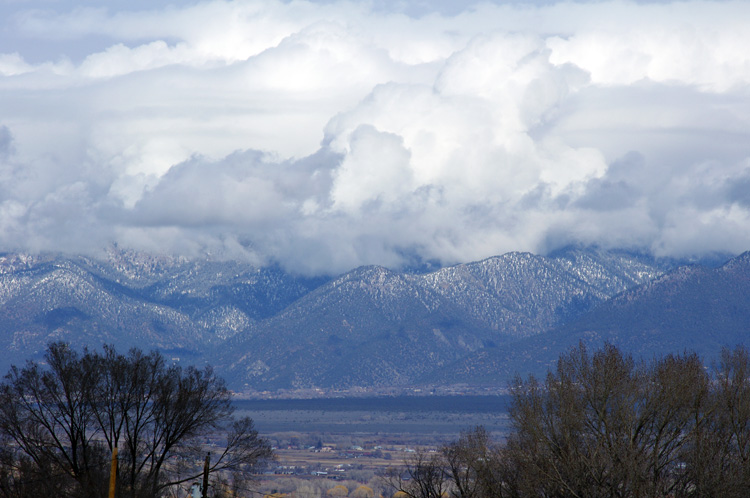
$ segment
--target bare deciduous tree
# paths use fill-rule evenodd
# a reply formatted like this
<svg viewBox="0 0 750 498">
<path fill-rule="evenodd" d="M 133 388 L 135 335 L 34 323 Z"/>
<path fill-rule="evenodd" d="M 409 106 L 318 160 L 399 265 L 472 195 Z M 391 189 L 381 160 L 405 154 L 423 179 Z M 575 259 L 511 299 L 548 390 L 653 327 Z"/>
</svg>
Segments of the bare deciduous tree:
<svg viewBox="0 0 750 498">
<path fill-rule="evenodd" d="M 439 453 L 429 453 L 420 449 L 409 459 L 405 463 L 404 468 L 390 468 L 383 476 L 394 492 L 401 492 L 409 498 L 442 498 L 448 490 L 447 474 Z"/>
<path fill-rule="evenodd" d="M 20 490 L 33 483 L 36 474 L 53 477 L 57 488 L 48 490 L 57 496 L 84 497 L 105 496 L 109 472 L 109 455 L 117 447 L 120 455 L 118 497 L 161 497 L 170 487 L 200 477 L 202 451 L 198 440 L 218 432 L 227 433 L 227 440 L 221 453 L 214 457 L 211 470 L 245 474 L 272 455 L 269 444 L 258 436 L 250 419 L 233 421 L 230 394 L 223 381 L 209 368 L 167 366 L 162 356 L 155 352 L 147 354 L 135 349 L 123 356 L 110 347 L 102 353 L 85 351 L 80 355 L 61 342 L 49 345 L 45 357 L 47 368 L 30 361 L 24 368 L 13 367 L 0 386 L 0 434 L 13 444 L 3 457 L 3 469 L 0 475 L 0 492 L 5 496 L 32 496 Z"/>
<path fill-rule="evenodd" d="M 582 344 L 561 356 L 554 370 L 549 372 L 543 382 L 533 377 L 517 379 L 512 386 L 511 431 L 504 446 L 493 444 L 481 428 L 465 434 L 435 454 L 419 454 L 400 471 L 390 474 L 399 478 L 391 483 L 412 498 L 436 496 L 437 490 L 455 498 L 555 498 L 582 497 L 637 498 L 750 497 L 750 354 L 744 347 L 723 351 L 719 365 L 711 372 L 696 354 L 670 355 L 639 363 L 610 344 L 591 354 Z"/>
</svg>

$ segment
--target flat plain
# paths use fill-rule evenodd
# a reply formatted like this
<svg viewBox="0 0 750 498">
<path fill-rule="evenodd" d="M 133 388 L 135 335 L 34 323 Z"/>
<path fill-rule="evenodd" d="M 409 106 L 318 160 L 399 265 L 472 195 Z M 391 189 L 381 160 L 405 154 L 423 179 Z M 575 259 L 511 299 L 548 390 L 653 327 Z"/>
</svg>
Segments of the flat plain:
<svg viewBox="0 0 750 498">
<path fill-rule="evenodd" d="M 408 396 L 365 398 L 332 398 L 265 400 L 244 400 L 235 402 L 238 415 L 249 415 L 256 421 L 256 427 L 261 434 L 285 432 L 314 433 L 404 435 L 407 439 L 411 436 L 427 436 L 434 435 L 457 436 L 463 431 L 481 425 L 490 433 L 501 435 L 507 427 L 507 412 L 510 400 L 509 396 Z"/>
<path fill-rule="evenodd" d="M 273 490 L 294 489 L 304 482 L 321 489 L 333 485 L 332 481 L 367 484 L 374 487 L 382 484 L 381 475 L 390 467 L 403 465 L 419 451 L 431 452 L 458 438 L 462 432 L 482 425 L 496 441 L 502 439 L 508 428 L 508 396 L 395 396 L 396 397 L 291 399 L 271 400 L 245 400 L 234 402 L 238 415 L 252 417 L 260 434 L 268 439 L 274 447 L 277 459 L 262 477 L 261 489 L 269 492 Z"/>
</svg>

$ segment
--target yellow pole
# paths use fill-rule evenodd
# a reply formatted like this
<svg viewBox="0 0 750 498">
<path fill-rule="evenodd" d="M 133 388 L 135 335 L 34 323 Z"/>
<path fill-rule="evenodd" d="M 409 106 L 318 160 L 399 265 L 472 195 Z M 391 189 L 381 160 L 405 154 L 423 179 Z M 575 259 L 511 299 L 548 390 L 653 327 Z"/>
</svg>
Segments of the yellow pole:
<svg viewBox="0 0 750 498">
<path fill-rule="evenodd" d="M 116 478 L 118 457 L 117 456 L 118 451 L 116 446 L 113 450 L 112 456 L 110 476 L 109 491 L 109 498 L 115 498 Z"/>
</svg>

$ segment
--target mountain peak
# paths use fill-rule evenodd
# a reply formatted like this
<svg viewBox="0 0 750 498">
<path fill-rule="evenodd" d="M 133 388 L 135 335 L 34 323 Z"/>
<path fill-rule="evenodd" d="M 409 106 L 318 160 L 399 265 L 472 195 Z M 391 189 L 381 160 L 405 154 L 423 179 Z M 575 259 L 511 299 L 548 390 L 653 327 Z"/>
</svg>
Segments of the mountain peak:
<svg viewBox="0 0 750 498">
<path fill-rule="evenodd" d="M 736 257 L 720 269 L 686 266 L 665 274 L 671 263 L 628 252 L 570 248 L 547 257 L 517 251 L 424 273 L 401 272 L 380 266 L 362 266 L 333 279 L 310 279 L 288 274 L 278 267 L 262 268 L 234 261 L 198 261 L 114 250 L 101 260 L 89 257 L 0 255 L 0 346 L 15 356 L 5 358 L 5 367 L 10 361 L 35 357 L 48 341 L 63 338 L 76 347 L 113 344 L 120 350 L 133 346 L 162 349 L 178 362 L 211 362 L 234 388 L 276 389 L 305 386 L 340 387 L 409 384 L 450 370 L 456 362 L 492 359 L 496 371 L 529 339 L 546 337 L 538 348 L 553 351 L 560 336 L 545 336 L 551 328 L 568 333 L 567 325 L 586 322 L 586 337 L 606 337 L 611 332 L 597 327 L 613 317 L 626 316 L 639 303 L 653 303 L 645 317 L 665 316 L 682 301 L 666 298 L 692 291 L 693 301 L 683 315 L 721 309 L 724 322 L 714 326 L 717 331 L 734 322 L 732 317 L 744 317 L 745 280 L 750 281 L 750 252 Z M 717 296 L 708 305 L 700 300 L 701 292 Z M 528 350 L 521 355 L 534 362 L 538 352 Z M 465 371 L 480 372 L 480 363 Z M 495 357 L 503 350 L 508 358 Z"/>
</svg>

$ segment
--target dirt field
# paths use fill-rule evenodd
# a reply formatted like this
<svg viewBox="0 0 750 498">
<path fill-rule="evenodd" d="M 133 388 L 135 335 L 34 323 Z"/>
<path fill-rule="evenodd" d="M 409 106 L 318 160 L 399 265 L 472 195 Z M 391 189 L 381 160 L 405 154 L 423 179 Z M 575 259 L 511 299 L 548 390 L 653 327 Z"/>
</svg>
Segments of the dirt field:
<svg viewBox="0 0 750 498">
<path fill-rule="evenodd" d="M 361 443 L 365 446 L 347 444 L 352 440 L 351 435 L 337 434 L 329 434 L 319 440 L 322 448 L 298 446 L 275 449 L 277 460 L 272 469 L 262 477 L 258 490 L 267 494 L 282 493 L 295 498 L 324 497 L 326 491 L 336 485 L 344 486 L 352 491 L 362 485 L 374 490 L 376 496 L 390 496 L 386 482 L 382 478 L 387 469 L 400 466 L 418 450 L 427 451 L 434 450 L 439 445 L 438 441 L 430 438 L 427 445 L 403 444 L 392 444 L 401 436 L 385 435 L 362 435 L 352 438 L 355 443 Z M 305 436 L 298 433 L 278 433 L 271 436 L 275 440 L 297 439 Z M 332 443 L 333 439 L 341 443 Z"/>
</svg>

